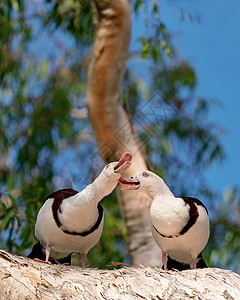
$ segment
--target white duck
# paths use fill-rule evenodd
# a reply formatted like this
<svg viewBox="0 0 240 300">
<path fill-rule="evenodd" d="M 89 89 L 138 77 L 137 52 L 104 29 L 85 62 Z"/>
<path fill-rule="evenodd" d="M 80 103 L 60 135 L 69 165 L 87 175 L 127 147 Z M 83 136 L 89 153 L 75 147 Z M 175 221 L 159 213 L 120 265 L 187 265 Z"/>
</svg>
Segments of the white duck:
<svg viewBox="0 0 240 300">
<path fill-rule="evenodd" d="M 70 189 L 63 189 L 50 194 L 46 199 L 38 214 L 35 227 L 35 234 L 39 242 L 35 244 L 31 253 L 27 256 L 48 264 L 50 259 L 60 262 L 71 262 L 71 255 L 74 253 L 81 253 L 81 263 L 82 267 L 86 267 L 87 253 L 98 242 L 102 233 L 104 216 L 102 207 L 99 203 L 104 197 L 111 193 L 116 186 L 120 177 L 131 164 L 132 155 L 127 152 L 122 155 L 121 159 L 117 162 L 109 163 L 103 170 L 93 183 L 89 184 L 85 189 L 80 192 Z"/>
<path fill-rule="evenodd" d="M 208 213 L 206 208 L 201 201 L 195 198 L 187 197 L 175 197 L 163 180 L 163 179 L 152 172 L 148 171 L 142 171 L 137 173 L 132 178 L 120 178 L 119 182 L 127 186 L 122 187 L 123 190 L 138 190 L 147 194 L 152 200 L 152 204 L 150 210 L 150 214 L 152 225 L 152 233 L 155 240 L 163 252 L 162 260 L 165 271 L 168 267 L 168 253 L 171 266 L 170 268 L 174 268 L 174 261 L 181 265 L 190 265 L 191 270 L 197 267 L 207 267 L 201 256 L 202 251 L 206 245 L 209 237 L 209 222 Z"/>
</svg>

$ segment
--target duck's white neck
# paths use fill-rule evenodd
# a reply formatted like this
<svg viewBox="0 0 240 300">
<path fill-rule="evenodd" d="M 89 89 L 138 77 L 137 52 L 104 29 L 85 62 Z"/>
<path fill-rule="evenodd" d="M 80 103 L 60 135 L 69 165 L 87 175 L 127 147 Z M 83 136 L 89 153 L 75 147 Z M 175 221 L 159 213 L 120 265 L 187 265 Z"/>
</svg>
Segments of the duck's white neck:
<svg viewBox="0 0 240 300">
<path fill-rule="evenodd" d="M 73 231 L 80 232 L 89 228 L 94 225 L 97 220 L 99 215 L 97 206 L 100 201 L 113 190 L 118 181 L 116 179 L 115 183 L 103 181 L 103 178 L 97 177 L 94 182 L 90 184 L 83 190 L 77 194 L 64 200 L 61 207 L 63 212 L 59 218 L 62 224 L 67 224 L 66 227 L 69 231 Z"/>
<path fill-rule="evenodd" d="M 74 196 L 70 197 L 65 200 L 65 203 L 70 203 L 68 204 L 74 205 L 74 208 L 76 211 L 80 209 L 81 211 L 85 206 L 90 212 L 90 210 L 97 211 L 97 204 L 114 189 L 117 184 L 117 179 L 113 181 L 114 180 L 111 180 L 107 181 L 108 178 L 103 178 L 102 176 L 98 176 L 94 181 L 94 182 L 90 184 L 83 190 Z"/>
<path fill-rule="evenodd" d="M 170 191 L 169 187 L 164 183 L 162 182 L 158 185 L 150 187 L 145 191 L 146 193 L 152 200 L 156 198 L 160 198 L 168 196 L 168 197 L 170 196 L 174 197 L 174 194 Z"/>
<path fill-rule="evenodd" d="M 87 189 L 93 191 L 95 199 L 95 200 L 99 202 L 102 198 L 108 195 L 113 191 L 116 186 L 118 182 L 118 178 L 113 178 L 105 176 L 101 173 L 94 181 L 93 183 L 87 186 Z M 119 176 L 120 178 L 120 175 Z"/>
</svg>

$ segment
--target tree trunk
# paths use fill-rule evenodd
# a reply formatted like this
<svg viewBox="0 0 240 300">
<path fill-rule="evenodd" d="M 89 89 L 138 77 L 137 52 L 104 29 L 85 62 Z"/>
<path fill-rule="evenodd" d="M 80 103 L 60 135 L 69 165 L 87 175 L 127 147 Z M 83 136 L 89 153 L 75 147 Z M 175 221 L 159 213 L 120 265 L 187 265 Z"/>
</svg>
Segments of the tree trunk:
<svg viewBox="0 0 240 300">
<path fill-rule="evenodd" d="M 134 130 L 131 119 L 119 101 L 122 82 L 125 70 L 125 65 L 127 57 L 131 32 L 131 12 L 130 5 L 128 0 L 93 0 L 92 2 L 96 26 L 95 39 L 90 62 L 88 68 L 87 98 L 89 110 L 89 115 L 92 126 L 97 142 L 100 154 L 106 162 L 114 161 L 118 160 L 122 153 L 128 151 L 133 154 L 133 160 L 131 168 L 124 174 L 127 176 L 131 175 L 138 171 L 147 169 L 146 158 L 141 144 Z M 127 229 L 129 245 L 129 251 L 133 265 L 157 266 L 161 266 L 161 251 L 152 238 L 149 214 L 150 200 L 147 196 L 141 193 L 129 191 L 122 192 L 118 187 L 118 200 Z"/>
<path fill-rule="evenodd" d="M 29 300 L 42 299 L 46 300 L 69 299 L 92 299 L 110 300 L 120 299 L 162 299 L 166 300 L 171 299 L 192 299 L 237 300 L 240 296 L 240 276 L 232 271 L 214 268 L 190 270 L 181 272 L 165 271 L 159 268 L 141 267 L 128 267 L 116 270 L 101 270 L 62 265 L 49 265 L 42 263 L 36 262 L 27 258 L 19 257 L 0 250 L 0 300 Z"/>
</svg>

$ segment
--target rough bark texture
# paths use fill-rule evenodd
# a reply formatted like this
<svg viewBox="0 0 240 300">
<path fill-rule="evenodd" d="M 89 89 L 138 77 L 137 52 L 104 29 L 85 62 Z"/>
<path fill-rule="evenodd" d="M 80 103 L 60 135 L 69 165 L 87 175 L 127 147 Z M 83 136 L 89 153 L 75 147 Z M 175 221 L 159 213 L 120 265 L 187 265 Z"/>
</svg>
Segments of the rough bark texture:
<svg viewBox="0 0 240 300">
<path fill-rule="evenodd" d="M 89 116 L 98 145 L 99 151 L 101 155 L 106 162 L 117 160 L 123 152 L 128 151 L 133 154 L 133 160 L 131 168 L 124 175 L 129 176 L 138 171 L 147 169 L 146 158 L 141 144 L 137 136 L 134 131 L 130 117 L 126 112 L 119 101 L 122 82 L 125 70 L 125 63 L 128 55 L 128 51 L 131 32 L 131 12 L 130 5 L 128 0 L 92 0 L 96 26 L 95 40 L 90 61 L 88 68 L 88 77 L 87 98 L 89 110 Z M 161 251 L 152 238 L 149 215 L 150 199 L 145 195 L 141 193 L 129 191 L 122 192 L 118 187 L 118 200 L 127 229 L 129 244 L 129 251 L 133 265 L 157 266 L 161 266 Z"/>
<path fill-rule="evenodd" d="M 183 272 L 164 271 L 160 268 L 140 267 L 128 267 L 116 270 L 100 270 L 87 268 L 83 269 L 79 267 L 60 265 L 49 265 L 36 262 L 27 258 L 19 257 L 0 250 L 0 300 L 42 299 L 50 300 L 55 299 L 106 299 L 110 300 L 131 299 L 162 299 L 166 300 L 171 299 L 194 299 L 235 300 L 240 299 L 240 276 L 232 271 L 213 268 L 182 271 Z"/>
</svg>

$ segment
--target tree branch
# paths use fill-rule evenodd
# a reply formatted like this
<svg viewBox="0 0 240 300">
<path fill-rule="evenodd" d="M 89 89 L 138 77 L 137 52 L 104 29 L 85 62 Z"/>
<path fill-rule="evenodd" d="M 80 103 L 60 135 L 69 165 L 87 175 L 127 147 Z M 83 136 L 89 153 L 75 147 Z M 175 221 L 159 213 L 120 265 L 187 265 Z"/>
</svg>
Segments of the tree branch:
<svg viewBox="0 0 240 300">
<path fill-rule="evenodd" d="M 75 266 L 57 265 L 49 265 L 33 261 L 27 258 L 19 257 L 0 250 L 0 294 L 2 300 L 20 299 L 18 300 L 32 299 L 95 299 L 162 299 L 166 300 L 171 299 L 177 300 L 178 299 L 226 299 L 230 300 L 239 299 L 240 291 L 240 276 L 232 271 L 214 268 L 190 270 L 181 272 L 165 271 L 159 268 L 141 267 L 128 267 L 116 270 L 100 270 L 87 268 L 83 269 Z"/>
<path fill-rule="evenodd" d="M 96 25 L 96 30 L 93 48 L 88 70 L 87 98 L 89 110 L 89 116 L 98 145 L 99 151 L 101 155 L 106 162 L 117 160 L 123 152 L 128 151 L 133 154 L 133 159 L 131 168 L 126 173 L 127 176 L 131 175 L 138 171 L 147 169 L 146 157 L 141 144 L 135 132 L 130 118 L 119 101 L 122 82 L 125 71 L 125 63 L 127 58 L 131 32 L 131 12 L 130 5 L 128 0 L 92 0 L 94 15 Z M 146 195 L 135 192 L 123 192 L 118 189 L 118 200 L 127 229 L 129 244 L 129 251 L 133 264 L 139 264 L 153 266 L 161 266 L 161 252 L 152 237 L 149 214 L 150 200 Z"/>
</svg>

